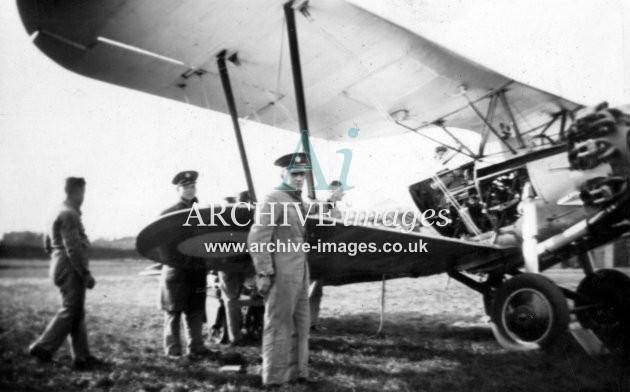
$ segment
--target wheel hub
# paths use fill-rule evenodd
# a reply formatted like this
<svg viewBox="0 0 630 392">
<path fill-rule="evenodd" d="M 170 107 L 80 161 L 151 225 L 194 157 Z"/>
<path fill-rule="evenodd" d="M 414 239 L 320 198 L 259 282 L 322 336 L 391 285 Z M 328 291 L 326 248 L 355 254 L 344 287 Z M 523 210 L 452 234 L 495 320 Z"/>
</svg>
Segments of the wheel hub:
<svg viewBox="0 0 630 392">
<path fill-rule="evenodd" d="M 568 328 L 569 318 L 569 312 L 567 302 L 561 290 L 546 277 L 531 273 L 523 273 L 512 278 L 503 283 L 496 291 L 492 309 L 493 331 L 499 343 L 505 348 L 515 350 L 530 350 L 548 346 L 562 333 Z"/>
<path fill-rule="evenodd" d="M 551 312 L 550 305 L 541 294 L 534 290 L 528 289 L 523 289 L 514 293 L 510 299 L 506 303 L 505 322 L 506 330 L 518 340 L 529 342 L 535 342 L 543 338 L 548 331 L 551 321 Z"/>
</svg>

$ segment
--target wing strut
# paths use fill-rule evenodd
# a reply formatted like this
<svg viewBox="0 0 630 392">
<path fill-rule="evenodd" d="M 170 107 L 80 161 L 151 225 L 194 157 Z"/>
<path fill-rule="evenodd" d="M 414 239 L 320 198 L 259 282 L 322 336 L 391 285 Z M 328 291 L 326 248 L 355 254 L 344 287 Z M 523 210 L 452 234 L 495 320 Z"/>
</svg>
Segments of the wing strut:
<svg viewBox="0 0 630 392">
<path fill-rule="evenodd" d="M 220 76 L 226 99 L 233 125 L 237 141 L 242 163 L 246 178 L 250 198 L 252 202 L 256 202 L 257 200 L 247 157 L 239 123 L 238 120 L 238 115 L 231 86 L 226 63 L 226 50 L 223 50 L 217 54 L 217 65 L 219 70 Z M 236 59 L 235 54 L 229 57 L 231 61 Z"/>
<path fill-rule="evenodd" d="M 436 122 L 435 121 L 435 125 L 439 126 L 444 132 L 452 138 L 459 147 L 464 149 L 469 152 L 470 156 L 474 158 L 475 159 L 477 158 L 473 151 L 469 148 L 459 139 L 451 132 L 448 129 L 444 124 L 444 120 L 440 120 Z"/>
<path fill-rule="evenodd" d="M 537 134 L 543 136 L 549 128 L 557 121 L 559 117 L 558 113 L 555 113 L 550 116 L 550 120 L 524 133 L 525 134 L 529 134 L 531 133 L 541 131 Z"/>
<path fill-rule="evenodd" d="M 517 154 L 516 150 L 506 141 L 494 127 L 489 119 L 483 116 L 483 115 L 475 105 L 470 99 L 465 92 L 463 94 L 467 101 L 469 105 L 475 113 L 484 123 L 487 127 L 502 143 L 512 154 Z M 491 104 L 494 99 L 496 106 L 496 99 L 494 94 L 491 99 Z"/>
<path fill-rule="evenodd" d="M 562 111 L 552 114 L 551 119 L 543 128 L 537 136 L 542 137 L 546 135 L 546 133 L 550 128 L 556 121 L 560 120 L 559 132 L 558 137 L 559 141 L 565 141 L 566 137 L 565 133 L 566 127 L 567 117 L 572 115 L 573 113 L 564 109 Z"/>
<path fill-rule="evenodd" d="M 291 62 L 294 85 L 299 127 L 299 132 L 305 132 L 310 136 L 308 129 L 306 106 L 305 102 L 301 68 L 295 17 L 293 7 L 293 0 L 291 0 L 284 4 L 284 11 L 286 19 Z M 312 199 L 316 198 L 313 175 L 312 171 L 307 171 L 307 178 L 308 196 Z M 305 152 L 311 163 L 311 158 L 310 143 L 304 143 Z"/>
<path fill-rule="evenodd" d="M 413 132 L 418 135 L 423 137 L 435 143 L 443 146 L 446 148 L 456 152 L 457 153 L 461 153 L 473 159 L 473 160 L 477 160 L 477 157 L 462 151 L 462 146 L 456 148 L 452 146 L 442 142 L 423 133 L 418 129 L 409 126 L 397 120 L 396 119 L 395 123 L 402 127 L 403 127 Z M 434 125 L 436 124 L 431 124 Z"/>
<path fill-rule="evenodd" d="M 492 122 L 494 118 L 494 114 L 496 110 L 497 99 L 495 94 L 490 95 L 490 101 L 488 107 L 486 118 L 491 122 Z M 479 147 L 478 156 L 483 157 L 484 153 L 485 147 L 487 143 L 489 135 L 489 131 L 487 125 L 484 124 L 484 127 L 482 133 L 482 138 Z"/>
<path fill-rule="evenodd" d="M 567 111 L 566 109 L 562 111 L 561 118 L 561 122 L 560 126 L 559 137 L 560 141 L 564 141 L 566 139 L 565 134 L 566 123 L 567 117 Z"/>
<path fill-rule="evenodd" d="M 521 133 L 510 106 L 507 99 L 505 95 L 505 91 L 501 91 L 497 93 L 505 112 L 506 112 L 512 124 L 512 126 L 515 132 L 515 136 L 519 145 L 519 148 L 524 148 L 525 146 Z"/>
</svg>

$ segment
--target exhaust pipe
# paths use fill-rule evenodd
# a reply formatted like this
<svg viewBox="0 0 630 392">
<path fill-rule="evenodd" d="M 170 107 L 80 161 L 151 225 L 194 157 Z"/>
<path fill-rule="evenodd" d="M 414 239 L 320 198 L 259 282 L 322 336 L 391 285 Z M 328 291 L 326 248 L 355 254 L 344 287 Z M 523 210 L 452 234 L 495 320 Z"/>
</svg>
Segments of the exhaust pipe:
<svg viewBox="0 0 630 392">
<path fill-rule="evenodd" d="M 610 227 L 609 217 L 612 222 L 624 219 L 623 214 L 618 214 L 619 210 L 625 206 L 630 198 L 627 193 L 621 199 L 598 212 L 589 218 L 581 221 L 570 227 L 561 233 L 549 238 L 537 246 L 537 254 L 541 256 L 553 253 L 581 239 L 590 234 L 596 233 L 598 228 L 605 222 Z"/>
</svg>

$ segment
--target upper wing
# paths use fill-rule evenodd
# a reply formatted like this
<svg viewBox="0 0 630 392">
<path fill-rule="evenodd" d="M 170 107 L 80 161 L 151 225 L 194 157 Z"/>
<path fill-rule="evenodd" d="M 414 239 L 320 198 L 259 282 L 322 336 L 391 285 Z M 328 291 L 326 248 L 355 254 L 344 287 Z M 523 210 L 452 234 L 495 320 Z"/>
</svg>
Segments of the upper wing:
<svg viewBox="0 0 630 392">
<path fill-rule="evenodd" d="M 289 130 L 298 130 L 295 112 L 295 103 L 283 12 L 283 0 L 250 0 L 228 1 L 190 0 L 119 0 L 97 1 L 60 0 L 52 2 L 17 0 L 23 20 L 29 33 L 39 32 L 33 42 L 61 66 L 88 77 L 222 112 L 227 110 L 216 64 L 216 54 L 224 49 L 231 53 L 238 53 L 238 62 L 228 64 L 240 116 Z M 516 125 L 521 129 L 536 127 L 555 112 L 575 109 L 577 105 L 564 99 L 511 80 L 401 27 L 341 0 L 310 1 L 305 17 L 298 18 L 298 33 L 310 131 L 313 136 L 329 139 L 345 138 L 349 127 L 360 126 L 363 138 L 398 134 L 407 130 L 394 124 L 397 119 L 413 129 L 442 120 L 449 126 L 481 131 L 484 123 L 468 105 L 460 90 L 465 87 L 467 96 L 485 115 L 491 92 L 503 90 L 513 108 Z M 511 117 L 503 110 L 496 110 L 495 123 L 510 124 Z"/>
</svg>

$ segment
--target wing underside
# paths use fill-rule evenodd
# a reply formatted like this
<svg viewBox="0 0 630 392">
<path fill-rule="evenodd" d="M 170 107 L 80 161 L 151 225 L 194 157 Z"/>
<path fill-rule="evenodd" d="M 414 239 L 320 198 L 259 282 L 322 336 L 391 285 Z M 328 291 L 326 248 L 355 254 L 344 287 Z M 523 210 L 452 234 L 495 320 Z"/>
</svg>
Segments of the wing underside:
<svg viewBox="0 0 630 392">
<path fill-rule="evenodd" d="M 34 43 L 54 61 L 74 72 L 95 79 L 224 113 L 228 112 L 216 65 L 216 55 L 224 49 L 230 54 L 237 53 L 237 60 L 228 63 L 240 117 L 294 131 L 298 130 L 295 112 L 295 101 L 282 1 L 133 0 L 89 1 L 63 0 L 48 2 L 18 0 L 22 18 L 29 34 L 37 33 Z M 565 110 L 574 110 L 578 105 L 559 97 L 509 79 L 382 18 L 341 0 L 310 1 L 308 8 L 298 15 L 298 33 L 310 131 L 313 136 L 333 140 L 343 138 L 351 127 L 360 126 L 363 138 L 388 136 L 423 128 L 442 119 L 445 126 L 463 128 L 483 133 L 484 123 L 470 106 L 470 100 L 482 114 L 487 112 L 494 92 L 502 91 L 510 103 L 512 115 L 505 110 L 496 110 L 494 118 L 497 123 L 510 124 L 521 129 L 531 129 L 547 121 L 550 115 Z M 426 128 L 421 132 L 438 133 L 442 130 Z M 407 128 L 396 125 L 396 121 L 403 123 Z"/>
</svg>

